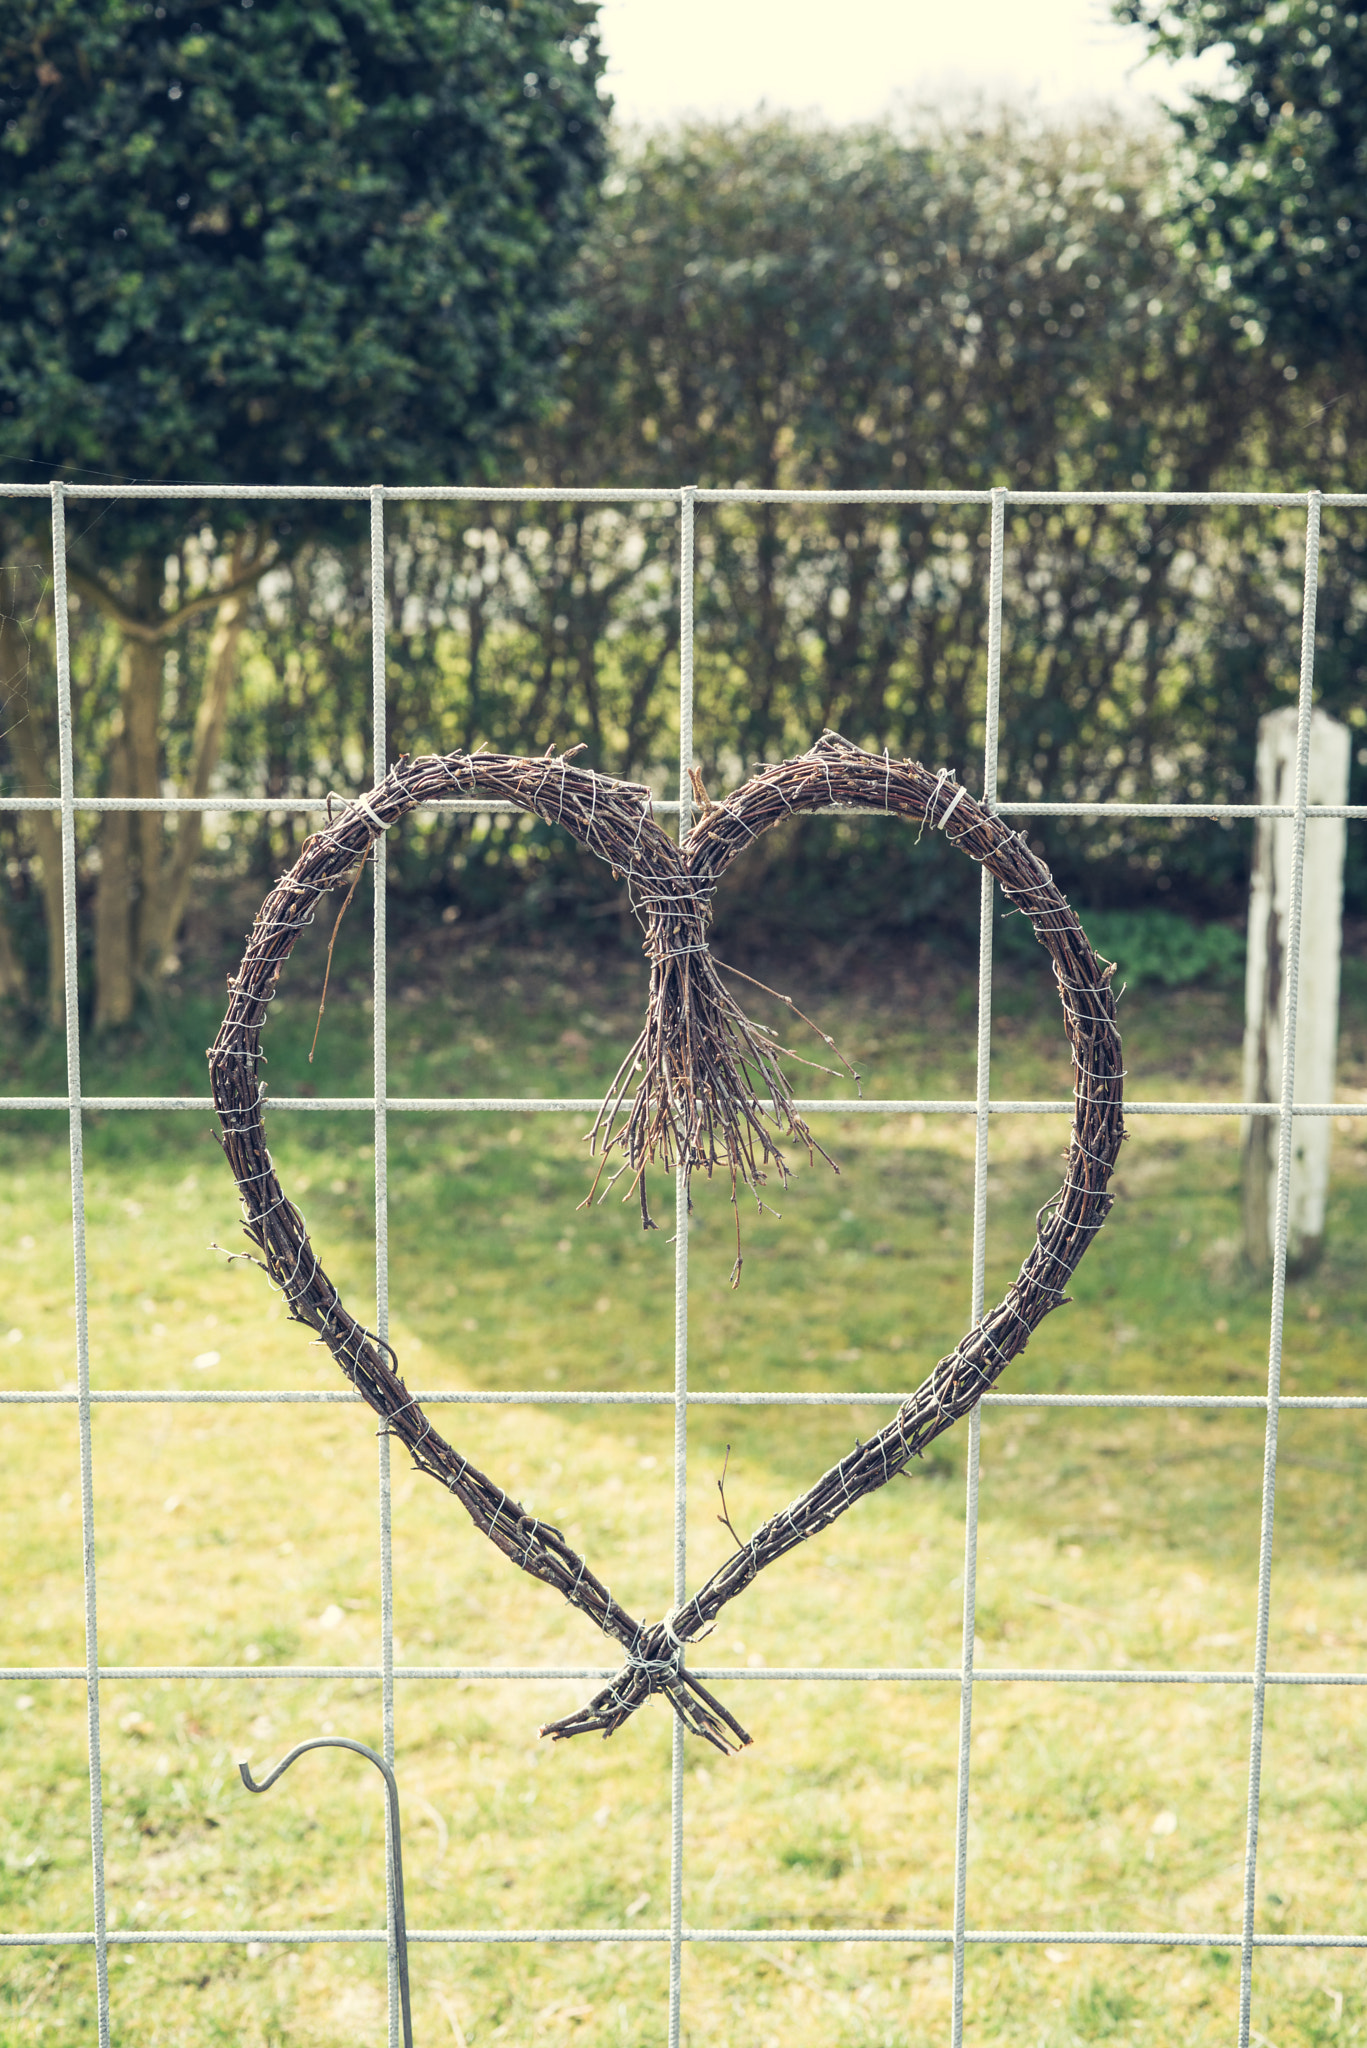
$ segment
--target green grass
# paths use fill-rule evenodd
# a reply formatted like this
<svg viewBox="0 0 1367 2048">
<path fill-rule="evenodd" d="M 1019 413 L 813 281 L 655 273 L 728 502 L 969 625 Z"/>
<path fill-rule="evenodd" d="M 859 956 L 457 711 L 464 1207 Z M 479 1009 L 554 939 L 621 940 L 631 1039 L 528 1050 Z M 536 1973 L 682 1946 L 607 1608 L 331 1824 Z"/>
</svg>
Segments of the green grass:
<svg viewBox="0 0 1367 2048">
<path fill-rule="evenodd" d="M 377 1658 L 376 1426 L 361 1408 L 98 1407 L 93 1419 L 102 1661 L 336 1665 Z M 984 1421 L 978 1631 L 983 1666 L 1248 1668 L 1252 1656 L 1262 1451 L 1260 1414 L 994 1411 Z M 587 1161 L 573 1118 L 393 1118 L 391 1213 L 394 1338 L 411 1384 L 435 1388 L 672 1386 L 672 1250 L 614 1202 L 581 1212 Z M 1240 1911 L 1249 1711 L 1248 1688 L 997 1685 L 975 1694 L 969 1925 L 1236 1929 Z M 380 1786 L 342 1755 L 311 1757 L 260 1802 L 241 1791 L 234 1767 L 322 1731 L 379 1740 L 378 1687 L 346 1678 L 293 1681 L 107 1683 L 101 1692 L 111 1926 L 374 1926 L 383 1908 Z M 694 1927 L 944 1926 L 952 1914 L 957 1692 L 951 1684 L 751 1684 L 718 1682 L 757 1740 L 731 1761 L 689 1746 L 685 1916 Z M 820 1124 L 842 1174 L 802 1167 L 776 1221 L 747 1218 L 744 1284 L 731 1293 L 732 1225 L 722 1189 L 700 1190 L 691 1265 L 693 1383 L 703 1389 L 910 1387 L 963 1327 L 971 1237 L 971 1130 L 963 1121 L 831 1115 Z M 610 1743 L 541 1744 L 536 1726 L 588 1695 L 585 1684 L 399 1682 L 397 1732 L 412 1925 L 666 1926 L 669 1718 L 655 1702 Z M 339 1376 L 253 1273 L 205 1250 L 234 1240 L 234 1194 L 204 1116 L 91 1116 L 86 1141 L 93 1381 L 99 1387 L 336 1387 Z M 1237 1125 L 1133 1120 L 1113 1222 L 1005 1388 L 1258 1392 L 1266 1380 L 1267 1296 L 1239 1261 Z M 720 1666 L 955 1663 L 963 1592 L 963 1430 L 730 1607 L 703 1655 Z M 634 1029 L 635 970 L 463 955 L 422 969 L 397 959 L 391 1043 L 394 1092 L 595 1092 Z M 662 1612 L 670 1589 L 672 1418 L 667 1409 L 444 1409 L 453 1440 L 569 1533 L 635 1612 Z M 113 2037 L 127 2048 L 380 2042 L 384 1964 L 374 1948 L 114 1950 Z M 942 1949 L 796 1944 L 687 1951 L 685 2033 L 691 2043 L 938 2044 L 947 2034 L 951 1968 Z M 1224 2044 L 1237 2014 L 1238 1952 L 1050 1947 L 970 1950 L 966 1989 L 972 2042 Z M 1357 1690 L 1277 1688 L 1267 1709 L 1259 1927 L 1358 1931 L 1367 1860 L 1367 1751 Z M 638 2045 L 663 2040 L 666 1951 L 593 1944 L 551 1949 L 413 1947 L 417 2039 Z M 395 1463 L 395 1624 L 399 1664 L 608 1662 L 589 1625 L 494 1554 L 444 1495 Z M 1271 1654 L 1274 1669 L 1361 1669 L 1367 1659 L 1367 1560 L 1358 1418 L 1291 1412 L 1282 1419 Z M 4 1925 L 90 1925 L 84 1698 L 75 1683 L 0 1687 Z M 66 1664 L 84 1659 L 77 1432 L 72 1408 L 7 1410 L 0 1591 L 5 1663 Z M 10 1387 L 73 1384 L 68 1170 L 61 1118 L 10 1115 L 0 1136 L 0 1374 Z M 690 1420 L 690 1580 L 723 1557 L 714 1483 L 730 1444 L 727 1504 L 743 1529 L 795 1492 L 883 1413 L 848 1405 L 818 1410 L 698 1409 Z M 850 995 L 815 1002 L 878 1095 L 971 1093 L 972 984 L 913 958 L 872 965 Z M 1338 1132 L 1328 1255 L 1288 1296 L 1286 1391 L 1362 1390 L 1367 1129 Z M 373 1313 L 371 1157 L 365 1118 L 277 1116 L 273 1151 L 352 1307 Z M 1125 1001 L 1131 1093 L 1191 1097 L 1237 1089 L 1237 995 L 1153 988 Z M 1367 2028 L 1367 1971 L 1352 1952 L 1260 1952 L 1253 2025 L 1274 2044 L 1349 2041 Z M 321 945 L 296 967 L 270 1027 L 274 1088 L 366 1089 L 369 1027 L 356 955 L 333 986 L 318 1065 L 306 1064 Z M 3 1951 L 0 2044 L 94 2040 L 94 1962 L 82 1951 Z M 992 1128 L 989 1288 L 1011 1277 L 1057 1170 L 1065 1119 L 1001 1119 Z M 137 1035 L 87 1053 L 88 1090 L 201 1090 L 215 1002 L 189 991 Z M 1008 968 L 1000 983 L 993 1086 L 1019 1095 L 1067 1092 L 1063 1035 L 1038 976 Z M 1353 1092 L 1367 1086 L 1367 992 L 1351 985 L 1340 1074 Z M 11 1050 L 7 1089 L 62 1086 L 57 1047 Z"/>
</svg>

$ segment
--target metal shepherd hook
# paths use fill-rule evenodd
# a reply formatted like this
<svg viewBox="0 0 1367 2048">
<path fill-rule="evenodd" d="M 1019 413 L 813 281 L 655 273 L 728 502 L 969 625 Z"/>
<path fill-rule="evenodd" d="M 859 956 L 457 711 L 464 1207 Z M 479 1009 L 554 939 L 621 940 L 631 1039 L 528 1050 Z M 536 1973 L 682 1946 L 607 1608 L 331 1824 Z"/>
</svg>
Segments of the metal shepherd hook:
<svg viewBox="0 0 1367 2048">
<path fill-rule="evenodd" d="M 256 1782 L 246 1761 L 239 1762 L 240 1775 L 245 1788 L 254 1793 L 266 1792 L 302 1754 L 308 1751 L 323 1748 L 335 1748 L 353 1751 L 371 1761 L 384 1777 L 389 1809 L 391 1854 L 390 1868 L 394 1903 L 394 1933 L 396 1947 L 404 2048 L 413 2048 L 398 1790 L 394 1772 L 381 1755 L 362 1743 L 345 1738 L 319 1737 L 300 1743 L 288 1752 L 262 1782 Z"/>
</svg>

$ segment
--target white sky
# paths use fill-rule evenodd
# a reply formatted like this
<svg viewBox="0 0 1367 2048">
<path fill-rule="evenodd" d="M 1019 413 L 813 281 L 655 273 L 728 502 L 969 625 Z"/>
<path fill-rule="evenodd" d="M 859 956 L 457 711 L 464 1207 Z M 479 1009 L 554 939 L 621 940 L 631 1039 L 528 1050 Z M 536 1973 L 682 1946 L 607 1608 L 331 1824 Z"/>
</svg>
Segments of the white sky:
<svg viewBox="0 0 1367 2048">
<path fill-rule="evenodd" d="M 1139 31 L 1115 25 L 1106 0 L 833 0 L 603 0 L 601 22 L 618 116 L 629 123 L 656 124 L 687 114 L 736 115 L 759 106 L 814 113 L 836 123 L 871 118 L 900 105 L 932 103 L 974 95 L 1032 101 L 1043 109 L 1103 100 L 1132 115 L 1180 95 L 1183 84 L 1197 77 L 1196 67 L 1144 61 L 1145 41 Z M 1199 75 L 1213 78 L 1219 68 L 1202 64 Z"/>
</svg>

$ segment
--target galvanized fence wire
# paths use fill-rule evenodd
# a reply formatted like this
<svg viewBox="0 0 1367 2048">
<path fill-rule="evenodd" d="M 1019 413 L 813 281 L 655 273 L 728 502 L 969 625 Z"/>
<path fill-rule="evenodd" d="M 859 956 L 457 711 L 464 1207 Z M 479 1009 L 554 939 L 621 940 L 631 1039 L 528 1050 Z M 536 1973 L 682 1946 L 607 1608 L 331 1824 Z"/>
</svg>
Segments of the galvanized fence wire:
<svg viewBox="0 0 1367 2048">
<path fill-rule="evenodd" d="M 374 779 L 386 773 L 385 503 L 487 501 L 675 504 L 680 526 L 679 798 L 656 805 L 689 830 L 693 744 L 695 537 L 697 507 L 725 503 L 907 503 L 987 507 L 990 524 L 984 802 L 1004 815 L 1293 820 L 1293 856 L 1280 1099 L 1275 1103 L 1144 1101 L 1127 1103 L 1128 1116 L 1276 1116 L 1279 1135 L 1267 1390 L 1265 1394 L 988 1394 L 972 1412 L 968 1431 L 961 1659 L 953 1667 L 698 1669 L 699 1677 L 745 1683 L 951 1683 L 960 1691 L 952 1926 L 945 1928 L 693 1928 L 684 1924 L 684 1732 L 672 1728 L 669 1924 L 661 1928 L 410 1928 L 411 1944 L 646 1944 L 668 1948 L 667 2042 L 679 2048 L 683 2024 L 683 1956 L 687 1944 L 843 1943 L 945 1945 L 953 1956 L 951 2048 L 963 2043 L 966 1950 L 981 1945 L 1236 1948 L 1241 1952 L 1238 2047 L 1250 2044 L 1254 1953 L 1260 1949 L 1367 1949 L 1367 1933 L 1269 1934 L 1255 1931 L 1263 1731 L 1268 1687 L 1367 1687 L 1367 1672 L 1268 1671 L 1268 1643 L 1280 1412 L 1367 1409 L 1367 1396 L 1282 1396 L 1280 1389 L 1293 1128 L 1296 1117 L 1367 1116 L 1367 1104 L 1295 1102 L 1294 1080 L 1306 826 L 1313 818 L 1367 819 L 1367 806 L 1311 806 L 1307 786 L 1322 509 L 1367 507 L 1367 494 L 963 491 L 729 491 L 700 489 L 336 488 L 100 484 L 0 485 L 0 495 L 51 499 L 60 775 L 57 798 L 0 796 L 0 809 L 61 814 L 65 988 L 77 988 L 76 812 L 118 810 L 284 813 L 322 810 L 323 798 L 78 798 L 75 787 L 65 532 L 67 499 L 325 500 L 369 505 Z M 1295 802 L 1288 805 L 1001 801 L 998 788 L 1005 513 L 1009 505 L 1184 504 L 1304 509 L 1306 519 Z M 1266 1418 L 1253 1670 L 1103 1670 L 974 1666 L 981 1408 L 1262 1411 Z M 975 1928 L 968 1925 L 972 1709 L 977 1686 L 1002 1683 L 1248 1687 L 1251 1709 L 1242 1921 L 1238 1931 Z M 0 1392 L 0 1406 L 75 1406 L 79 1436 L 85 1639 L 82 1666 L 0 1666 L 0 1681 L 83 1681 L 86 1691 L 93 1923 L 87 1931 L 0 1932 L 0 1947 L 94 1948 L 100 2048 L 110 2046 L 110 1946 L 334 1943 L 384 1944 L 389 1959 L 389 2048 L 400 2042 L 393 1886 L 384 1929 L 110 1929 L 106 1917 L 99 1681 L 156 1679 L 290 1682 L 347 1677 L 380 1682 L 384 1757 L 396 1761 L 396 1683 L 611 1678 L 609 1666 L 394 1666 L 390 1459 L 387 1433 L 378 1439 L 380 1656 L 378 1664 L 309 1666 L 102 1665 L 99 1658 L 92 1416 L 97 1405 L 309 1405 L 360 1400 L 352 1390 L 104 1390 L 91 1388 L 82 1139 L 84 1112 L 208 1110 L 210 1097 L 84 1097 L 78 1005 L 66 1004 L 66 1095 L 3 1097 L 0 1110 L 63 1112 L 69 1127 L 77 1377 L 75 1389 Z M 688 1385 L 688 1209 L 682 1177 L 676 1189 L 673 1391 L 531 1389 L 421 1393 L 422 1401 L 466 1405 L 671 1406 L 674 1412 L 674 1602 L 686 1598 L 687 1424 L 692 1407 L 899 1405 L 905 1390 L 693 1392 Z M 568 1097 L 399 1098 L 388 1096 L 385 841 L 375 845 L 372 1096 L 272 1100 L 272 1111 L 350 1111 L 371 1116 L 374 1136 L 377 1329 L 389 1335 L 387 1122 L 391 1113 L 593 1113 L 597 1100 Z M 989 1124 L 995 1115 L 1070 1114 L 1071 1101 L 991 1099 L 992 882 L 982 877 L 976 1087 L 973 1099 L 803 1100 L 803 1113 L 971 1116 L 974 1120 L 972 1319 L 984 1312 Z M 452 799 L 431 809 L 493 811 L 511 806 Z"/>
<path fill-rule="evenodd" d="M 389 1338 L 387 1056 L 387 846 L 383 834 L 374 847 L 372 995 L 373 1001 L 373 1127 L 375 1224 L 376 1332 L 383 1344 Z M 382 1744 L 384 1759 L 392 1772 L 395 1765 L 395 1735 L 391 1457 L 388 1430 L 377 1432 L 381 1618 Z M 373 782 L 379 784 L 387 773 L 386 618 L 384 508 L 383 493 L 376 487 L 370 496 L 370 582 L 372 637 Z M 393 1819 L 386 1803 L 386 1903 L 389 2048 L 400 2048 L 399 1962 L 395 1905 Z"/>
</svg>

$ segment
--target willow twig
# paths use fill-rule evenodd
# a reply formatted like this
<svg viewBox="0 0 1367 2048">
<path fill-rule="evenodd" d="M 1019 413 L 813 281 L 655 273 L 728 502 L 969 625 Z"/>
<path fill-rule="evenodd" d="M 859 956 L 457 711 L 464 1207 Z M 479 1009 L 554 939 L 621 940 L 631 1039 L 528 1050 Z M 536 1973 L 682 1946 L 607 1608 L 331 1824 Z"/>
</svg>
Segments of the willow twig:
<svg viewBox="0 0 1367 2048">
<path fill-rule="evenodd" d="M 353 899 L 370 851 L 368 846 L 363 853 L 350 888 L 338 912 L 328 944 L 324 978 L 315 1027 L 308 1060 L 312 1064 L 325 1007 L 334 949 L 341 923 Z"/>
<path fill-rule="evenodd" d="M 716 1482 L 721 1502 L 721 1512 L 717 1519 L 720 1524 L 726 1528 L 731 1535 L 738 1549 L 743 1547 L 741 1539 L 735 1529 L 727 1507 L 725 1492 L 725 1480 L 729 1467 L 730 1443 L 725 1446 L 723 1473 Z"/>
</svg>

